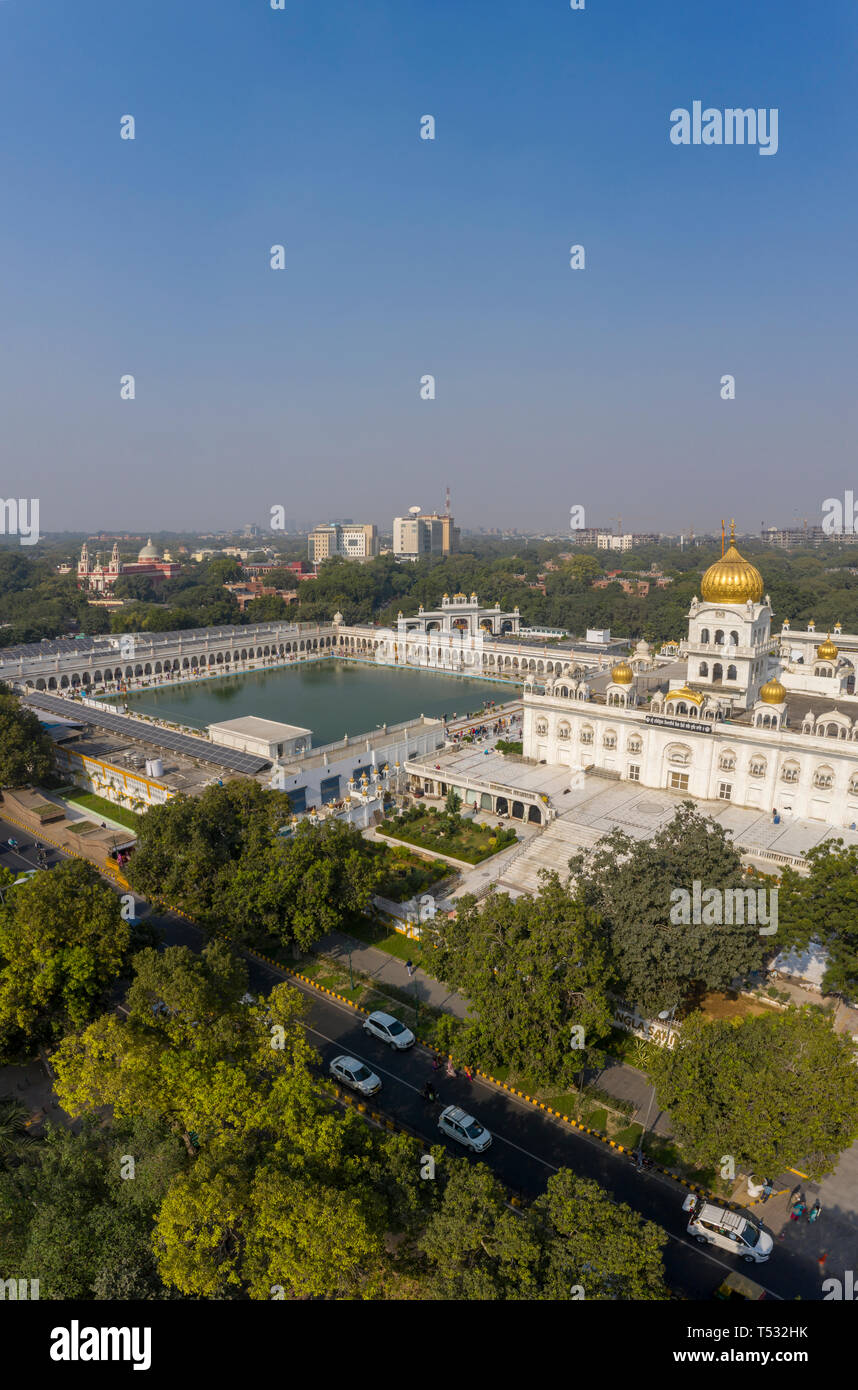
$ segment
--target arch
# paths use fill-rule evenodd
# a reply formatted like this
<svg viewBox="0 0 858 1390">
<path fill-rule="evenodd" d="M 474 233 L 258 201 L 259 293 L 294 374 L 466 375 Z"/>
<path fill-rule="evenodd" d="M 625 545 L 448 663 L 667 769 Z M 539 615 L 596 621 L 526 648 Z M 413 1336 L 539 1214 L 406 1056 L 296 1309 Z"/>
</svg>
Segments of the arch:
<svg viewBox="0 0 858 1390">
<path fill-rule="evenodd" d="M 727 681 L 737 681 L 737 668 L 735 664 L 729 664 L 727 670 Z"/>
<path fill-rule="evenodd" d="M 707 678 L 709 674 L 709 669 L 708 662 L 703 661 L 699 663 L 698 673 L 701 678 Z"/>
<path fill-rule="evenodd" d="M 718 663 L 714 663 L 712 671 L 712 679 L 713 683 L 720 683 L 723 679 L 723 666 L 719 661 Z"/>
<path fill-rule="evenodd" d="M 571 733 L 571 727 L 567 720 L 561 720 L 557 729 L 557 738 L 563 740 L 569 740 Z"/>
<path fill-rule="evenodd" d="M 715 645 L 719 645 L 720 646 L 724 645 L 724 630 L 718 629 L 715 633 L 714 641 Z"/>
<path fill-rule="evenodd" d="M 509 811 L 509 807 L 507 798 L 503 796 L 498 796 L 496 802 L 496 813 L 499 815 L 506 815 Z"/>
<path fill-rule="evenodd" d="M 798 762 L 794 760 L 786 760 L 783 765 L 780 774 L 780 780 L 786 783 L 798 783 L 800 776 L 800 766 Z"/>
<path fill-rule="evenodd" d="M 710 643 L 710 633 L 708 628 L 704 628 L 701 630 L 700 639 L 701 643 L 707 645 Z"/>
<path fill-rule="evenodd" d="M 542 820 L 542 817 L 540 809 L 537 804 L 531 804 L 528 809 L 527 820 L 531 823 L 541 824 Z"/>
<path fill-rule="evenodd" d="M 520 820 L 525 820 L 524 804 L 520 801 L 514 800 L 512 804 L 511 812 L 512 818 Z"/>
</svg>

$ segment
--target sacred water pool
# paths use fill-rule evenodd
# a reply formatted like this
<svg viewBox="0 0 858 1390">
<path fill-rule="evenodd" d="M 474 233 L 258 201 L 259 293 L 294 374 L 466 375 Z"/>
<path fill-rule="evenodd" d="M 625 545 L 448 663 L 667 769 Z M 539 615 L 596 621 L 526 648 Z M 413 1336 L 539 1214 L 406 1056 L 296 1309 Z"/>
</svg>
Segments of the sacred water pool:
<svg viewBox="0 0 858 1390">
<path fill-rule="evenodd" d="M 518 693 L 516 686 L 423 670 L 368 666 L 334 659 L 279 669 L 164 686 L 129 693 L 121 698 L 129 709 L 195 727 L 251 715 L 312 729 L 314 745 L 325 743 L 419 716 L 463 715 L 479 709 L 488 699 L 501 703 Z"/>
</svg>

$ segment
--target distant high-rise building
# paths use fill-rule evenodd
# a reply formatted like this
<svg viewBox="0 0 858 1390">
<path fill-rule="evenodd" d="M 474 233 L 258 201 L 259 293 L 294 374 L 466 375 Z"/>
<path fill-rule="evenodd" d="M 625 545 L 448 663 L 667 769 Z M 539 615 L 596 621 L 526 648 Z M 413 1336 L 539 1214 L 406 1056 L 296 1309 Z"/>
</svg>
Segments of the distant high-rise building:
<svg viewBox="0 0 858 1390">
<path fill-rule="evenodd" d="M 379 546 L 376 524 L 342 523 L 335 522 L 317 526 L 308 534 L 308 558 L 315 563 L 337 556 L 349 559 L 364 559 L 377 555 Z"/>
<path fill-rule="evenodd" d="M 455 527 L 454 518 L 448 514 L 429 513 L 425 514 L 413 510 L 406 516 L 395 517 L 393 524 L 393 550 L 395 555 L 414 559 L 431 555 L 450 555 L 459 549 L 459 529 Z"/>
</svg>

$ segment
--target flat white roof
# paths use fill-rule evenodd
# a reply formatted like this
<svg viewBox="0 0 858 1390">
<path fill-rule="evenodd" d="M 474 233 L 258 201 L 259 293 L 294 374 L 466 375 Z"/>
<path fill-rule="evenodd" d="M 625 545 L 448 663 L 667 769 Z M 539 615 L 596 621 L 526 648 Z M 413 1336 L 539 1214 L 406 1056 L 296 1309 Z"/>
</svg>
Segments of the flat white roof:
<svg viewBox="0 0 858 1390">
<path fill-rule="evenodd" d="M 255 716 L 246 716 L 227 721 L 218 722 L 208 725 L 209 730 L 227 731 L 272 742 L 276 742 L 311 734 L 311 729 L 270 720 Z"/>
</svg>

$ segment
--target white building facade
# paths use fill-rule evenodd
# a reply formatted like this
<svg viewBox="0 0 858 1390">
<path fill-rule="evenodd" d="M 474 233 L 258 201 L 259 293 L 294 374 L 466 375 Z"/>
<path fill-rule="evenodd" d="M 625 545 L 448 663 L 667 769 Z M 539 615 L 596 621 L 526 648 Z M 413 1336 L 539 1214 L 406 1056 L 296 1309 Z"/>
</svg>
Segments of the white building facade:
<svg viewBox="0 0 858 1390">
<path fill-rule="evenodd" d="M 732 546 L 707 572 L 689 613 L 686 677 L 648 695 L 637 689 L 639 678 L 628 661 L 614 667 L 605 695 L 594 696 L 586 679 L 553 678 L 540 694 L 534 684 L 525 685 L 523 735 L 525 756 L 568 767 L 573 778 L 592 768 L 617 779 L 709 800 L 720 800 L 852 829 L 858 822 L 858 700 L 850 691 L 854 683 L 854 668 L 830 639 L 818 643 L 812 661 L 784 660 L 781 640 L 771 638 L 771 608 L 759 574 Z"/>
</svg>

